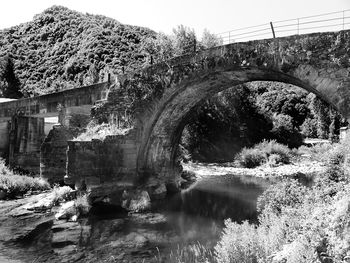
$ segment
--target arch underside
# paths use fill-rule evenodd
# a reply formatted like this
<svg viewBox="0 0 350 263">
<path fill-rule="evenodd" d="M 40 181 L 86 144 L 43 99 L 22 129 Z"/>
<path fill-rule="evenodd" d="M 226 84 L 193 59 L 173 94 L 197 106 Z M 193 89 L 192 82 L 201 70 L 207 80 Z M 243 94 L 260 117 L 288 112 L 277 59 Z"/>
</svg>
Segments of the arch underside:
<svg viewBox="0 0 350 263">
<path fill-rule="evenodd" d="M 285 73 L 268 69 L 247 67 L 245 68 L 238 68 L 229 70 L 225 69 L 199 74 L 182 82 L 166 91 L 162 98 L 158 103 L 157 109 L 148 121 L 147 127 L 144 127 L 144 133 L 138 156 L 138 168 L 150 170 L 152 173 L 157 174 L 170 180 L 177 171 L 177 164 L 175 163 L 177 146 L 180 140 L 183 129 L 191 118 L 194 111 L 193 110 L 198 104 L 207 99 L 222 91 L 247 82 L 256 81 L 276 81 L 294 85 L 304 89 L 315 94 L 332 105 L 337 105 L 332 101 L 328 100 L 327 96 L 318 91 L 316 87 L 311 85 L 309 82 Z"/>
</svg>

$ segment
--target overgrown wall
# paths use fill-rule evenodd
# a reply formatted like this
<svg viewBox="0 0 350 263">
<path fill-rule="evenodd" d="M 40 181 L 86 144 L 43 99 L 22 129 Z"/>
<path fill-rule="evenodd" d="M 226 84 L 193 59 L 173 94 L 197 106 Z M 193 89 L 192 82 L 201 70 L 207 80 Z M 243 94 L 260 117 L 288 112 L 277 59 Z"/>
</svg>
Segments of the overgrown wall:
<svg viewBox="0 0 350 263">
<path fill-rule="evenodd" d="M 40 153 L 40 175 L 51 183 L 62 183 L 66 174 L 66 158 L 68 144 L 67 140 L 71 140 L 79 133 L 79 129 L 70 129 L 62 125 L 55 125 L 49 133 L 45 139 L 41 146 Z"/>
<path fill-rule="evenodd" d="M 88 187 L 96 186 L 102 184 L 115 183 L 119 185 L 133 185 L 136 178 L 136 164 L 138 145 L 137 145 L 135 133 L 133 132 L 125 136 L 123 135 L 107 136 L 104 141 L 97 140 L 87 141 L 68 141 L 67 162 L 67 178 L 64 180 L 68 183 L 74 182 L 80 184 L 80 183 L 84 184 Z"/>
<path fill-rule="evenodd" d="M 11 121 L 10 141 L 9 150 L 9 163 L 13 168 L 17 167 L 34 173 L 39 174 L 40 154 L 40 146 L 45 137 L 44 130 L 44 119 L 42 118 L 19 116 L 14 116 Z"/>
</svg>

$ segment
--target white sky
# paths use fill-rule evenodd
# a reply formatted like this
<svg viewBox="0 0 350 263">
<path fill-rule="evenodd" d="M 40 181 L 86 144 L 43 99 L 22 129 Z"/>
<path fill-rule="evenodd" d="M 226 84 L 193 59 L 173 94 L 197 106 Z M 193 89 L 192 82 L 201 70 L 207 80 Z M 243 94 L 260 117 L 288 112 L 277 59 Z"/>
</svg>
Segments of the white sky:
<svg viewBox="0 0 350 263">
<path fill-rule="evenodd" d="M 171 33 L 173 28 L 181 24 L 194 29 L 199 38 L 206 27 L 211 33 L 219 33 L 233 29 L 265 23 L 272 21 L 294 18 L 350 9 L 350 0 L 238 0 L 149 0 L 102 0 L 94 1 L 88 0 L 84 1 L 78 0 L 3 0 L 0 6 L 0 29 L 7 28 L 25 22 L 32 20 L 34 15 L 40 13 L 45 9 L 54 5 L 61 5 L 77 11 L 104 15 L 115 19 L 123 23 L 148 27 L 158 32 Z M 346 15 L 350 15 L 350 10 Z"/>
</svg>

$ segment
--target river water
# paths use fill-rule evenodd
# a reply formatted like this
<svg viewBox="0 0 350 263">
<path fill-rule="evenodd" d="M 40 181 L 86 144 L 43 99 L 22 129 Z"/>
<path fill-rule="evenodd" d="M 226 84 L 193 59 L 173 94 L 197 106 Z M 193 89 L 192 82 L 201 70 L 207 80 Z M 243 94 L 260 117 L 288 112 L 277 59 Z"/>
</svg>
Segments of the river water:
<svg viewBox="0 0 350 263">
<path fill-rule="evenodd" d="M 208 176 L 195 183 L 189 188 L 167 199 L 154 211 L 141 214 L 127 214 L 119 213 L 96 216 L 90 222 L 92 229 L 88 245 L 103 254 L 113 253 L 115 259 L 122 254 L 124 259 L 129 258 L 124 262 L 131 262 L 128 255 L 133 255 L 134 261 L 140 260 L 153 259 L 157 254 L 164 258 L 170 253 L 184 246 L 199 242 L 208 248 L 213 248 L 220 236 L 225 218 L 230 218 L 234 221 L 239 222 L 246 220 L 253 222 L 257 221 L 256 205 L 258 196 L 269 186 L 270 182 L 266 179 L 246 176 L 242 177 L 231 175 L 223 175 L 219 176 Z M 109 243 L 109 248 L 114 247 L 113 252 L 104 245 Z"/>
<path fill-rule="evenodd" d="M 154 209 L 146 213 L 129 214 L 122 211 L 109 210 L 108 213 L 92 215 L 88 218 L 82 219 L 77 222 L 54 221 L 53 226 L 44 231 L 46 236 L 38 236 L 32 243 L 19 253 L 16 252 L 17 248 L 12 248 L 12 255 L 19 254 L 13 257 L 14 261 L 4 261 L 5 258 L 0 257 L 0 262 L 33 262 L 33 258 L 38 262 L 158 262 L 168 262 L 167 258 L 169 254 L 187 245 L 199 243 L 208 248 L 213 248 L 218 240 L 223 227 L 224 220 L 229 217 L 234 221 L 239 222 L 246 220 L 253 222 L 257 221 L 256 205 L 258 196 L 271 184 L 268 179 L 246 176 L 224 175 L 203 177 L 187 189 L 166 199 Z M 26 253 L 30 253 L 36 257 L 26 257 Z M 48 253 L 43 251 L 55 251 Z"/>
</svg>

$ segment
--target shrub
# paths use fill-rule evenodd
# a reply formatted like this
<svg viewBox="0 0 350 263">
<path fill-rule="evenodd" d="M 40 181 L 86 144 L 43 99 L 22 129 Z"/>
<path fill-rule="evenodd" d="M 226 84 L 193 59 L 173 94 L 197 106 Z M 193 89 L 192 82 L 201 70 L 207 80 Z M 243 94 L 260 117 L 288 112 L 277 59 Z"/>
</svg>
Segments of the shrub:
<svg viewBox="0 0 350 263">
<path fill-rule="evenodd" d="M 64 186 L 62 187 L 58 186 L 54 186 L 52 193 L 53 193 L 53 204 L 56 205 L 62 202 L 69 201 L 72 197 L 71 192 L 74 190 L 68 186 Z"/>
<path fill-rule="evenodd" d="M 266 157 L 264 153 L 261 150 L 257 149 L 243 148 L 243 149 L 238 155 L 236 158 L 236 161 L 240 166 L 248 168 L 252 168 L 256 167 L 260 165 L 266 161 Z"/>
<path fill-rule="evenodd" d="M 290 159 L 293 153 L 288 147 L 273 140 L 271 141 L 265 141 L 255 145 L 253 148 L 245 148 L 237 155 L 235 159 L 238 164 L 243 167 L 249 168 L 253 168 L 267 162 L 274 165 L 282 164 L 286 164 L 290 162 Z"/>
<path fill-rule="evenodd" d="M 257 262 L 258 256 L 261 252 L 258 239 L 257 232 L 257 228 L 253 225 L 251 225 L 246 221 L 241 224 L 236 223 L 226 219 L 225 224 L 225 228 L 222 237 L 218 243 L 215 248 L 215 252 L 216 258 L 218 263 L 244 263 Z"/>
<path fill-rule="evenodd" d="M 271 186 L 266 190 L 264 192 L 258 199 L 257 206 L 257 210 L 261 213 L 264 209 L 273 212 L 271 213 L 277 214 L 281 213 L 282 209 L 288 207 L 294 207 L 300 205 L 304 200 L 307 189 L 306 187 L 302 185 L 297 181 L 292 179 L 289 179 L 278 183 Z"/>
<path fill-rule="evenodd" d="M 335 147 L 334 144 L 326 143 L 322 143 L 324 144 L 318 144 L 308 147 L 304 145 L 300 146 L 297 151 L 297 154 L 300 155 L 308 155 L 311 160 L 320 161 L 326 161 L 329 155 L 329 151 Z"/>
<path fill-rule="evenodd" d="M 130 129 L 122 129 L 117 126 L 118 125 L 102 123 L 104 124 L 96 124 L 95 122 L 91 122 L 86 126 L 86 131 L 75 138 L 72 140 L 77 141 L 90 141 L 93 139 L 105 140 L 106 136 L 113 135 L 123 135 L 127 133 Z"/>
<path fill-rule="evenodd" d="M 274 140 L 268 141 L 264 140 L 264 141 L 254 146 L 264 152 L 267 156 L 268 157 L 272 155 L 278 155 L 280 159 L 280 162 L 286 164 L 290 162 L 290 157 L 292 153 L 290 149 L 285 145 L 278 143 Z"/>
</svg>

